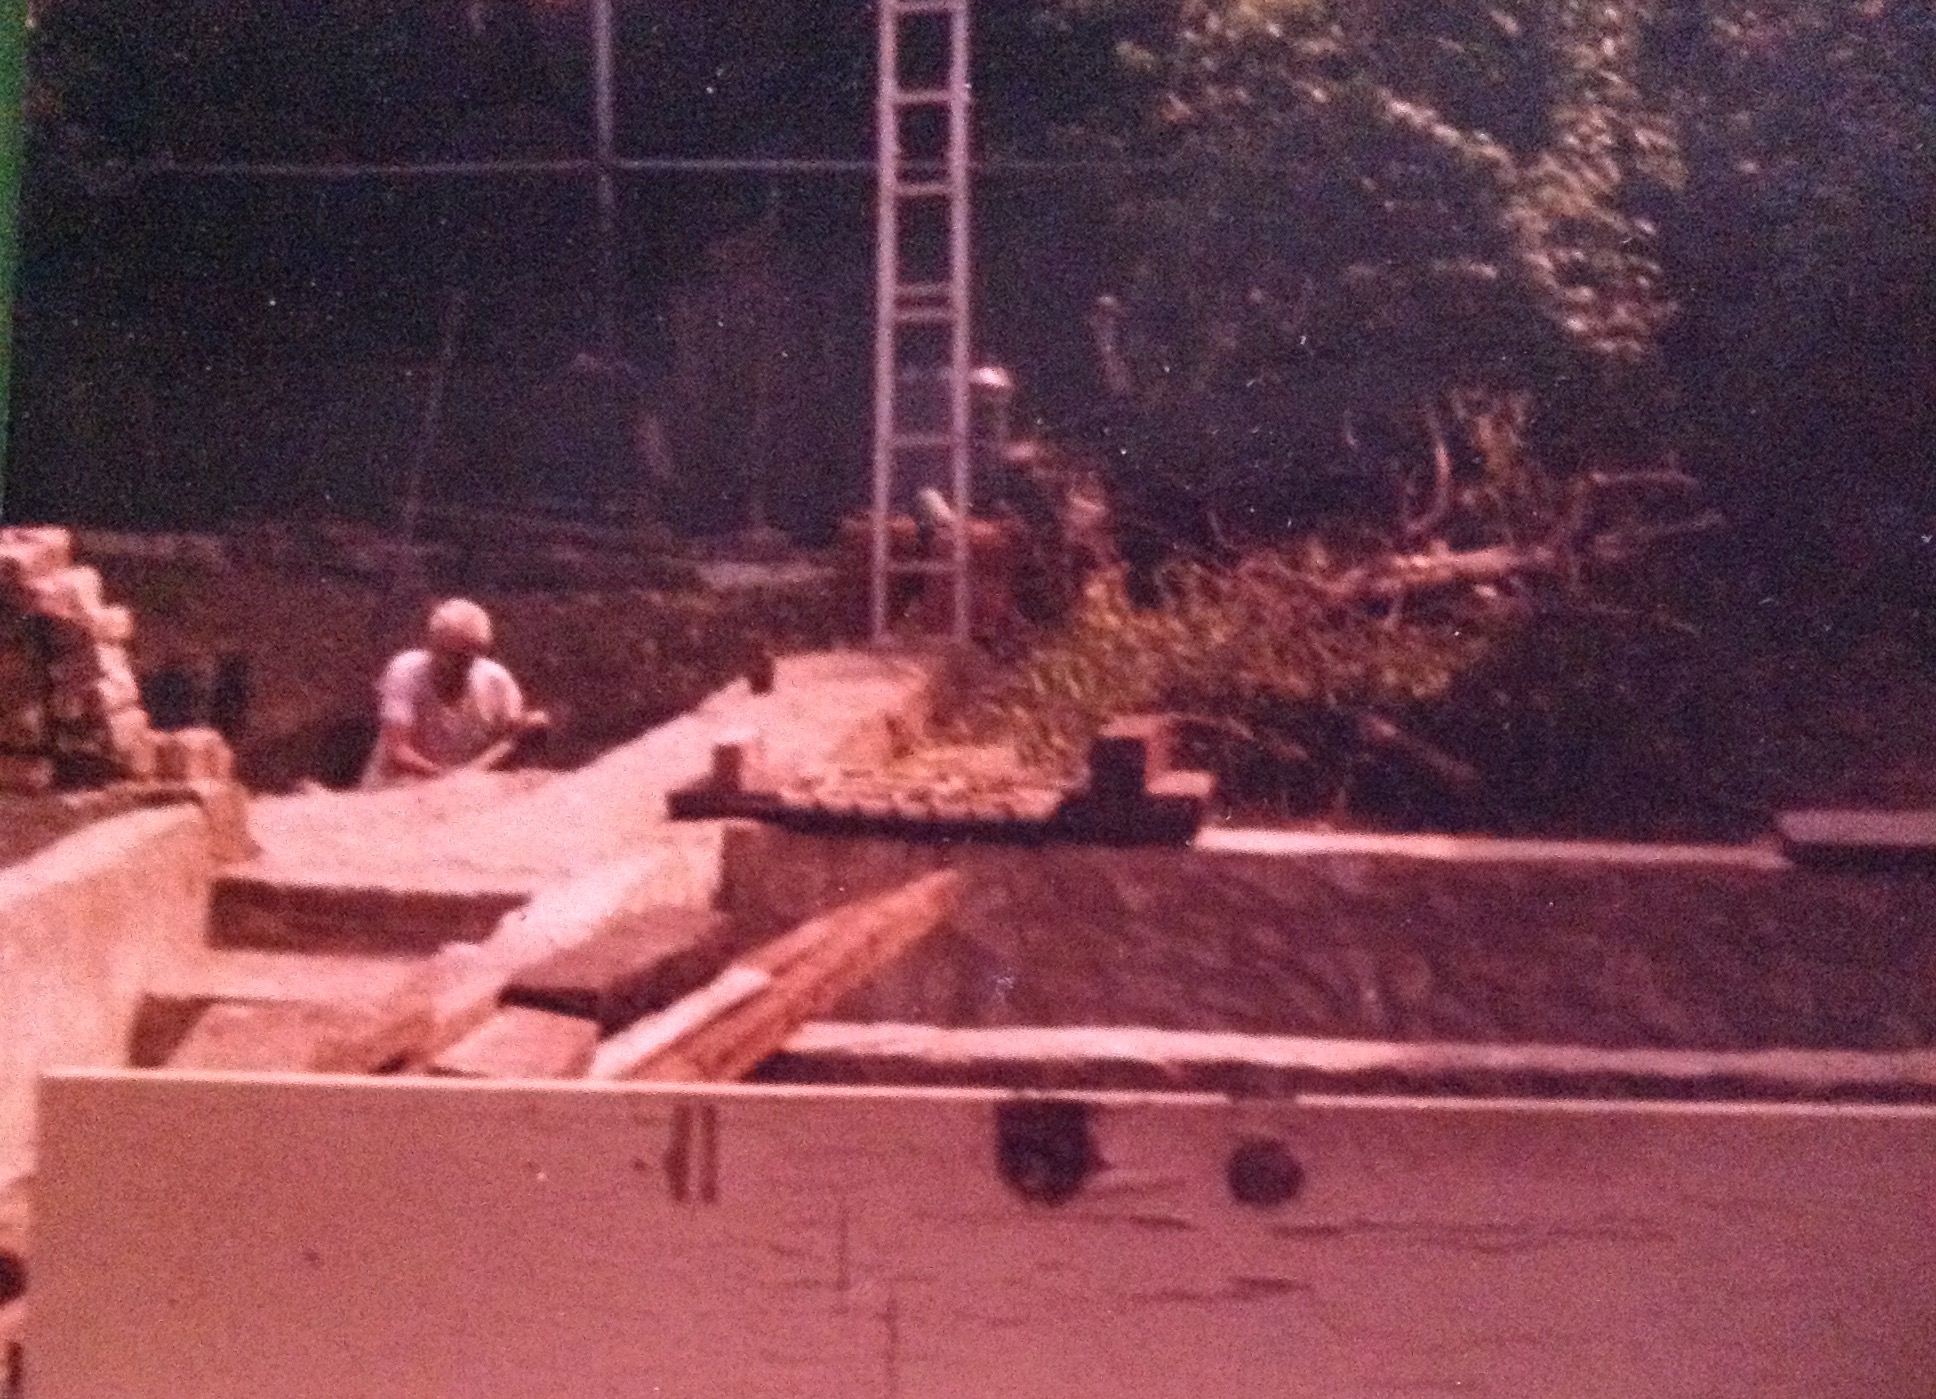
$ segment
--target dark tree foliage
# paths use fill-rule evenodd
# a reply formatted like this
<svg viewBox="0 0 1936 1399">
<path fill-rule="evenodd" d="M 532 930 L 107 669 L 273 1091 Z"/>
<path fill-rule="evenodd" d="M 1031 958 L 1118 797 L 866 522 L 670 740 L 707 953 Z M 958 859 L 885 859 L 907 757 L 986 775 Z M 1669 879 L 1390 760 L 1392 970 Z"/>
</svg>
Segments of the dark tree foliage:
<svg viewBox="0 0 1936 1399">
<path fill-rule="evenodd" d="M 1262 774 L 1281 789 L 1374 787 L 1434 821 L 1433 791 L 1495 828 L 1741 832 L 1786 791 L 1862 760 L 1858 734 L 1874 730 L 1817 664 L 1880 666 L 1931 607 L 1910 556 L 1930 553 L 1932 400 L 1936 65 L 1930 8 L 1881 0 L 1514 0 L 1446 5 L 1390 0 L 1056 0 L 1051 25 L 1115 51 L 1121 76 L 1075 133 L 1088 146 L 1148 162 L 1115 190 L 1119 222 L 1094 338 L 1116 409 L 1106 428 L 1137 609 L 1112 578 L 995 702 L 1024 741 L 1062 748 L 1122 705 L 1184 708 L 1221 748 L 1226 775 Z M 1701 536 L 1710 546 L 1671 569 L 1648 564 L 1649 546 Z M 1716 542 L 1696 476 L 1720 486 L 1732 532 Z M 1222 561 L 1215 567 L 1160 568 L 1180 550 Z"/>
<path fill-rule="evenodd" d="M 1389 0 L 1056 0 L 1049 23 L 1116 49 L 1121 79 L 1090 111 L 1081 140 L 1152 162 L 1149 176 L 1119 189 L 1120 241 L 1111 276 L 1122 307 L 1113 330 L 1124 409 L 1114 435 L 1129 481 L 1174 513 L 1193 502 L 1305 524 L 1326 476 L 1378 476 L 1386 458 L 1427 459 L 1432 435 L 1421 411 L 1440 392 L 1484 386 L 1533 389 L 1549 469 L 1654 458 L 1671 448 L 1760 489 L 1772 455 L 1818 453 L 1877 467 L 1876 436 L 1926 468 L 1931 335 L 1936 63 L 1930 7 L 1879 0 L 1488 0 L 1450 5 Z"/>
<path fill-rule="evenodd" d="M 1425 410 L 1445 390 L 1536 385 L 1558 388 L 1554 404 L 1607 410 L 1655 390 L 1660 333 L 1676 309 L 1659 266 L 1660 217 L 1684 179 L 1673 119 L 1643 78 L 1651 3 L 1517 0 L 1496 4 L 1323 3 L 1319 0 L 1067 0 L 1056 14 L 1063 27 L 1112 30 L 1127 81 L 1143 100 L 1100 108 L 1083 136 L 1154 164 L 1150 176 L 1122 190 L 1117 386 L 1127 412 L 1131 474 L 1163 474 L 1222 510 L 1296 516 L 1296 491 L 1340 470 L 1378 476 L 1392 454 L 1422 459 L 1431 437 Z"/>
<path fill-rule="evenodd" d="M 1692 178 L 1669 226 L 1670 274 L 1682 289 L 1689 313 L 1669 341 L 1669 361 L 1688 402 L 1684 425 L 1702 451 L 1704 473 L 1731 492 L 1733 513 L 1765 516 L 1785 534 L 1823 504 L 1823 492 L 1928 513 L 1936 408 L 1928 369 L 1936 352 L 1936 121 L 1936 8 L 1889 0 L 1688 0 L 1658 37 L 1653 63 L 1672 96 Z"/>
</svg>

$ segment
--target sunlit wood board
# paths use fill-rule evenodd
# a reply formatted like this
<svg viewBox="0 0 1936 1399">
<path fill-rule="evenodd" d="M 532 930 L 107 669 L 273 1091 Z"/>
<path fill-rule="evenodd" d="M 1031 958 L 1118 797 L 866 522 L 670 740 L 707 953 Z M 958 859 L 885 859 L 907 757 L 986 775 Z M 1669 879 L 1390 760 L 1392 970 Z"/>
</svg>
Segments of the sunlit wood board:
<svg viewBox="0 0 1936 1399">
<path fill-rule="evenodd" d="M 1474 1395 L 1603 1399 L 1927 1399 L 1936 1361 L 1936 1111 L 1914 1108 L 1103 1096 L 1059 1118 L 982 1090 L 789 1089 L 103 1073 L 60 1074 L 46 1083 L 28 1379 L 35 1399 L 260 1399 L 260 1395 L 478 1399 L 665 1396 L 669 1399 L 1129 1399 L 1133 1397 Z M 1085 1117 L 1091 1171 L 1061 1204 L 1023 1197 L 1010 1177 L 1057 1184 L 1055 1152 L 1024 1132 Z"/>
</svg>

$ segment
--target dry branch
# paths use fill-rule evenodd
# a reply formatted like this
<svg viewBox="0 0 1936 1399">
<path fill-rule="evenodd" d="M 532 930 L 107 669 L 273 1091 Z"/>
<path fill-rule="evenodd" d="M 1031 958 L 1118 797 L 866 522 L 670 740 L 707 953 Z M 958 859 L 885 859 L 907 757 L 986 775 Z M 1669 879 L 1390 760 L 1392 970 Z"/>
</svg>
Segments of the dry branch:
<svg viewBox="0 0 1936 1399">
<path fill-rule="evenodd" d="M 1687 519 L 1615 530 L 1579 542 L 1563 541 L 1524 545 L 1498 545 L 1463 551 L 1439 550 L 1400 555 L 1377 563 L 1360 566 L 1317 581 L 1320 592 L 1336 605 L 1395 600 L 1409 595 L 1457 586 L 1499 582 L 1524 575 L 1568 573 L 1581 560 L 1605 564 L 1627 562 L 1649 547 L 1668 539 L 1715 530 L 1725 523 L 1719 512 L 1709 511 Z"/>
<path fill-rule="evenodd" d="M 1453 464 L 1450 449 L 1436 405 L 1428 399 L 1420 409 L 1431 445 L 1433 462 L 1433 484 L 1430 504 L 1422 515 L 1404 522 L 1402 534 L 1405 543 L 1412 544 L 1433 537 L 1444 525 L 1451 512 L 1453 501 Z"/>
<path fill-rule="evenodd" d="M 1591 472 L 1584 479 L 1589 486 L 1596 490 L 1638 489 L 1654 487 L 1694 493 L 1702 488 L 1698 479 L 1682 471 L 1670 468 L 1659 469 L 1622 472 Z"/>
<path fill-rule="evenodd" d="M 1399 756 L 1429 772 L 1448 788 L 1458 791 L 1468 791 L 1480 786 L 1483 777 L 1475 767 L 1410 733 L 1383 716 L 1366 713 L 1358 717 L 1356 727 L 1360 739 L 1367 744 Z"/>
</svg>

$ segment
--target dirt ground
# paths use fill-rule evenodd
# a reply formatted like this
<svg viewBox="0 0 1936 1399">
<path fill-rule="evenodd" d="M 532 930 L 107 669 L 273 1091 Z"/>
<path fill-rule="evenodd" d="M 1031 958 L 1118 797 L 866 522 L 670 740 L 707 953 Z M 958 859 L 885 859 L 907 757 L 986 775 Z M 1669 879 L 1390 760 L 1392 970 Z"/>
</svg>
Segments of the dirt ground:
<svg viewBox="0 0 1936 1399">
<path fill-rule="evenodd" d="M 1872 608 L 1826 622 L 1763 616 L 1744 603 L 1703 634 L 1657 685 L 1594 699 L 1542 744 L 1508 743 L 1479 761 L 1486 777 L 1480 803 L 1445 802 L 1419 774 L 1374 757 L 1353 774 L 1343 798 L 1300 807 L 1230 789 L 1234 814 L 1249 823 L 1383 830 L 1464 830 L 1519 835 L 1657 840 L 1754 839 L 1779 809 L 1813 805 L 1924 806 L 1936 803 L 1936 675 L 1907 635 Z M 370 684 L 386 657 L 412 640 L 431 589 L 386 589 L 380 578 L 321 563 L 270 559 L 216 539 L 162 558 L 131 549 L 100 559 L 110 599 L 132 605 L 138 621 L 132 656 L 155 716 L 188 696 L 195 711 L 176 722 L 213 719 L 230 734 L 243 779 L 258 792 L 286 791 L 305 778 L 340 787 L 354 780 L 374 735 Z M 741 670 L 755 651 L 811 649 L 838 637 L 847 621 L 833 580 L 805 557 L 749 564 L 729 560 L 662 568 L 668 587 L 570 587 L 568 570 L 541 587 L 501 585 L 474 590 L 498 618 L 502 657 L 558 722 L 546 767 L 573 768 L 686 709 Z M 1012 762 L 995 747 L 943 747 L 917 761 L 952 783 L 1011 780 Z M 987 659 L 967 669 L 941 698 L 964 706 L 999 673 Z M 206 698 L 221 689 L 226 662 L 233 714 L 209 714 Z M 593 567 L 580 583 L 614 573 Z"/>
<path fill-rule="evenodd" d="M 354 780 L 374 735 L 372 684 L 386 658 L 413 642 L 435 588 L 388 590 L 378 581 L 213 556 L 195 560 L 88 559 L 102 569 L 109 598 L 132 606 L 137 618 L 132 658 L 157 724 L 213 721 L 230 735 L 243 781 L 258 791 L 287 790 L 304 777 L 338 787 Z M 497 620 L 498 654 L 519 678 L 531 701 L 551 711 L 555 724 L 547 766 L 574 767 L 686 709 L 734 675 L 758 649 L 806 650 L 827 644 L 837 633 L 829 590 L 818 574 L 797 571 L 791 579 L 725 578 L 723 587 L 472 591 Z M 230 675 L 229 714 L 211 713 L 207 696 L 220 693 L 225 662 Z"/>
</svg>

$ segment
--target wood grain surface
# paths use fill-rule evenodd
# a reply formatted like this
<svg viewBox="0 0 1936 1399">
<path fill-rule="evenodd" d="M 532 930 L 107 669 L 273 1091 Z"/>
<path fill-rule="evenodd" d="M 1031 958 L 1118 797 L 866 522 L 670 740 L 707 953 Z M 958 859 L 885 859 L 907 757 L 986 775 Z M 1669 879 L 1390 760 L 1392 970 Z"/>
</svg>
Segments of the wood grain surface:
<svg viewBox="0 0 1936 1399">
<path fill-rule="evenodd" d="M 1936 1365 L 1936 1113 L 1923 1109 L 1313 1099 L 1244 1103 L 1209 1097 L 1103 1096 L 1040 1121 L 1087 1127 L 1089 1175 L 1061 1205 L 1024 1198 L 999 1165 L 1016 1101 L 993 1093 L 254 1077 L 97 1071 L 47 1079 L 28 1377 L 35 1399 L 260 1399 L 261 1395 L 481 1399 L 667 1396 L 671 1399 L 1129 1399 L 1133 1397 L 1479 1395 L 1516 1399 L 1928 1399 Z"/>
</svg>

